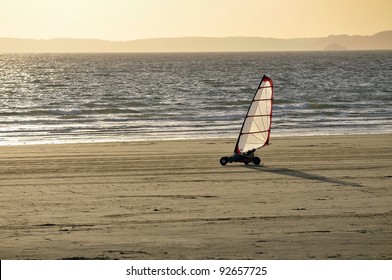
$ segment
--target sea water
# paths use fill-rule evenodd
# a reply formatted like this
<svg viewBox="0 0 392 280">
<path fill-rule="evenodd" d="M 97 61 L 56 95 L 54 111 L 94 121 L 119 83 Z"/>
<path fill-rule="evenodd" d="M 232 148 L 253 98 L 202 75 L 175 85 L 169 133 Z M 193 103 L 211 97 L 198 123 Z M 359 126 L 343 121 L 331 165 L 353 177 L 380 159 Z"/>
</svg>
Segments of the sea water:
<svg viewBox="0 0 392 280">
<path fill-rule="evenodd" d="M 147 140 L 237 137 L 247 110 L 263 74 L 267 75 L 274 80 L 274 94 L 272 137 L 291 135 L 310 135 L 388 133 L 392 132 L 392 51 L 344 52 L 279 52 L 257 53 L 171 53 L 149 54 L 0 54 L 0 145 Z"/>
</svg>

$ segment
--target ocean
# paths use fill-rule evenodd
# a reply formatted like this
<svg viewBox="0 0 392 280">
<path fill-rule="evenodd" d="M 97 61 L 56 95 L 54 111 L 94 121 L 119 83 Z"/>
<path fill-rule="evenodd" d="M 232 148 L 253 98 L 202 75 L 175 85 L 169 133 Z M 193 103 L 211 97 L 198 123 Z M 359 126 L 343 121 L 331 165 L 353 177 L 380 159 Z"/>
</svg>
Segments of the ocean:
<svg viewBox="0 0 392 280">
<path fill-rule="evenodd" d="M 14 145 L 52 143 L 84 143 L 114 141 L 154 140 L 237 137 L 250 102 L 263 75 L 269 76 L 274 82 L 273 120 L 271 137 L 294 135 L 312 135 L 386 133 L 392 133 L 392 51 L 344 51 L 340 52 L 277 52 L 255 53 L 177 53 L 111 54 L 0 54 L 0 145 Z"/>
</svg>

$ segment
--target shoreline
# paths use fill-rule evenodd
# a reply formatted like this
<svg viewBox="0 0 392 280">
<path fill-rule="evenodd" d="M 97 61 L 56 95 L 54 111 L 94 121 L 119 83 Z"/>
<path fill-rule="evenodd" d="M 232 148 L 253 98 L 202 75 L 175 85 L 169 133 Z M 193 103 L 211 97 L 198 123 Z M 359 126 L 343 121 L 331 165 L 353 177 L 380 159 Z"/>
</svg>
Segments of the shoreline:
<svg viewBox="0 0 392 280">
<path fill-rule="evenodd" d="M 115 140 L 115 138 L 110 138 L 106 140 L 102 139 L 94 139 L 89 141 L 85 139 L 76 140 L 72 141 L 59 141 L 59 140 L 44 142 L 40 142 L 26 141 L 23 143 L 14 143 L 2 144 L 0 141 L 0 147 L 30 146 L 41 145 L 63 145 L 86 144 L 119 143 L 149 142 L 170 141 L 201 141 L 216 140 L 237 139 L 238 135 L 237 134 L 233 135 L 223 136 L 224 137 L 218 136 L 214 137 L 210 135 L 199 137 L 194 136 L 173 138 L 168 137 L 144 139 L 143 138 L 125 139 Z M 392 131 L 377 131 L 373 132 L 358 132 L 342 133 L 334 132 L 323 134 L 281 134 L 275 135 L 274 133 L 271 137 L 274 139 L 284 138 L 301 137 L 306 137 L 304 138 L 313 137 L 339 137 L 367 135 L 385 135 L 392 134 Z"/>
<path fill-rule="evenodd" d="M 0 147 L 0 186 L 1 192 L 0 259 L 391 259 L 392 213 L 390 206 L 392 173 L 392 133 L 336 136 L 306 136 L 272 137 L 272 145 L 259 150 L 264 166 L 233 164 L 221 167 L 218 158 L 232 153 L 236 138 L 153 141 L 145 141 L 5 146 Z"/>
</svg>

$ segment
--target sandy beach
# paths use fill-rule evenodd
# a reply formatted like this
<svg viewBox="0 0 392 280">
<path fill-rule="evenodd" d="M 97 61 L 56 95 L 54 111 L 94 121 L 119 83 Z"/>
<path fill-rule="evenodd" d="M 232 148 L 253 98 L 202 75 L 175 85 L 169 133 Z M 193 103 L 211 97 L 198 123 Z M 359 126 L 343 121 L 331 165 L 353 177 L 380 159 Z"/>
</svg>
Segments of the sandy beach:
<svg viewBox="0 0 392 280">
<path fill-rule="evenodd" d="M 264 166 L 258 166 L 235 163 L 222 167 L 218 158 L 232 153 L 236 139 L 221 139 L 53 145 L 9 146 L 0 148 L 0 259 L 392 259 L 392 134 L 375 135 L 327 136 L 272 138 L 271 145 L 258 151 L 257 155 L 261 156 Z"/>
</svg>

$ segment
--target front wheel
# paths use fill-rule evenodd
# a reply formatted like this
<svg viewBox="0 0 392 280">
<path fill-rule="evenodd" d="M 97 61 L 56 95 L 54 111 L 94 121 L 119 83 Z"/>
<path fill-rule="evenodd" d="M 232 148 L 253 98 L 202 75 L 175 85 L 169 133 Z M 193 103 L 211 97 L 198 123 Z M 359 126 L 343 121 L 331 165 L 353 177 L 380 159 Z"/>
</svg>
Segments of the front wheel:
<svg viewBox="0 0 392 280">
<path fill-rule="evenodd" d="M 220 160 L 220 164 L 223 166 L 225 166 L 228 162 L 228 158 L 226 157 L 222 157 Z"/>
<path fill-rule="evenodd" d="M 255 157 L 253 160 L 253 162 L 255 165 L 259 165 L 261 163 L 261 159 L 259 157 Z"/>
</svg>

